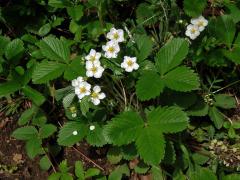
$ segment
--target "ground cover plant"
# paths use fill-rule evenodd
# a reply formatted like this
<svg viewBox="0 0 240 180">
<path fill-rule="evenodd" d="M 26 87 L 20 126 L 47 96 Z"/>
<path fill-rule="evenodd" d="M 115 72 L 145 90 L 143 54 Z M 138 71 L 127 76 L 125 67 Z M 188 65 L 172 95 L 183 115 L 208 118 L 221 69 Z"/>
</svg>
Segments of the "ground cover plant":
<svg viewBox="0 0 240 180">
<path fill-rule="evenodd" d="M 239 112 L 240 42 L 239 26 L 240 16 L 240 1 L 234 0 L 95 0 L 26 0 L 22 1 L 0 1 L 0 83 L 0 129 L 1 133 L 0 156 L 0 179 L 24 178 L 58 180 L 87 179 L 105 180 L 131 179 L 218 180 L 240 179 L 240 147 L 239 140 L 240 118 Z M 38 171 L 23 170 L 28 155 L 29 162 L 34 162 L 45 174 Z M 7 161 L 8 153 L 14 151 L 14 163 Z"/>
</svg>

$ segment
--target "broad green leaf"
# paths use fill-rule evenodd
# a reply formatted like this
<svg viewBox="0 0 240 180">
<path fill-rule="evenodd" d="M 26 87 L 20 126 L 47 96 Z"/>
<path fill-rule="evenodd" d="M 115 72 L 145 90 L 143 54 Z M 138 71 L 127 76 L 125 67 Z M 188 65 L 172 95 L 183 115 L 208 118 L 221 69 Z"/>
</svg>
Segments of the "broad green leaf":
<svg viewBox="0 0 240 180">
<path fill-rule="evenodd" d="M 22 89 L 25 96 L 26 96 L 31 100 L 38 106 L 42 105 L 45 101 L 46 100 L 45 98 L 41 93 L 34 89 L 29 86 L 24 86 Z"/>
<path fill-rule="evenodd" d="M 122 180 L 122 176 L 124 175 L 129 176 L 130 174 L 130 172 L 128 167 L 125 163 L 124 165 L 119 166 L 111 172 L 108 178 L 108 180 Z"/>
<path fill-rule="evenodd" d="M 193 116 L 205 116 L 207 115 L 209 110 L 209 106 L 204 102 L 203 98 L 199 98 L 201 99 L 198 99 L 196 103 L 192 106 L 191 106 L 187 112 L 188 115 Z"/>
<path fill-rule="evenodd" d="M 194 172 L 192 174 L 190 178 L 192 180 L 206 180 L 204 179 L 211 180 L 217 180 L 217 178 L 215 174 L 210 170 L 206 168 L 202 168 L 202 167 L 198 169 Z"/>
<path fill-rule="evenodd" d="M 95 176 L 99 175 L 100 174 L 100 170 L 96 168 L 89 168 L 85 173 L 85 179 Z"/>
<path fill-rule="evenodd" d="M 36 106 L 32 106 L 32 107 L 24 111 L 21 115 L 18 121 L 19 126 L 20 125 L 24 125 L 31 120 L 36 113 L 37 113 L 38 109 Z"/>
<path fill-rule="evenodd" d="M 81 5 L 76 5 L 78 6 L 68 7 L 67 10 L 68 14 L 72 17 L 71 18 L 75 20 L 75 21 L 79 21 L 83 15 L 84 14 L 83 10 L 83 6 Z"/>
<path fill-rule="evenodd" d="M 73 101 L 75 96 L 76 96 L 75 93 L 71 93 L 69 94 L 63 98 L 63 107 L 66 109 L 70 107 Z"/>
<path fill-rule="evenodd" d="M 108 161 L 112 164 L 116 164 L 120 162 L 121 161 L 123 157 L 122 156 L 122 149 L 119 147 L 112 147 L 108 150 L 107 157 Z"/>
<path fill-rule="evenodd" d="M 63 8 L 72 6 L 72 5 L 69 0 L 49 0 L 48 3 L 48 5 L 56 8 Z"/>
<path fill-rule="evenodd" d="M 161 91 L 162 92 L 164 88 L 163 80 L 162 82 L 161 78 L 156 72 L 148 71 L 141 75 L 136 85 L 136 93 L 138 98 L 143 101 L 151 99 L 156 97 L 160 95 Z"/>
<path fill-rule="evenodd" d="M 169 88 L 173 90 L 182 92 L 186 92 L 198 89 L 200 85 L 199 80 L 199 78 L 197 74 L 193 72 L 194 71 L 184 66 L 181 66 L 171 71 L 165 75 L 164 80 L 164 84 Z"/>
<path fill-rule="evenodd" d="M 213 106 L 214 107 L 210 107 L 209 110 L 209 116 L 210 118 L 213 122 L 216 128 L 219 129 L 223 126 L 224 119 L 225 119 L 223 115 L 217 108 Z"/>
<path fill-rule="evenodd" d="M 218 94 L 214 96 L 215 101 L 214 104 L 216 106 L 221 108 L 226 109 L 236 108 L 236 102 L 235 98 L 229 95 L 225 94 Z"/>
<path fill-rule="evenodd" d="M 103 128 L 100 126 L 96 124 L 94 124 L 95 128 L 95 129 L 91 131 L 90 129 L 87 135 L 86 139 L 89 144 L 93 146 L 101 147 L 107 143 L 107 142 L 104 136 L 103 132 Z"/>
<path fill-rule="evenodd" d="M 60 129 L 58 137 L 58 141 L 57 139 L 59 145 L 67 146 L 71 146 L 78 142 L 84 138 L 84 136 L 86 136 L 88 127 L 82 122 L 76 121 L 74 122 L 68 122 Z M 74 130 L 75 131 L 77 131 L 77 135 L 73 135 Z"/>
<path fill-rule="evenodd" d="M 148 3 L 143 3 L 139 4 L 136 10 L 137 22 L 140 25 L 144 25 L 142 26 L 147 25 L 145 26 L 150 25 L 154 23 L 157 22 L 158 18 L 157 17 L 157 11 L 156 13 L 154 12 L 155 8 L 156 7 L 152 6 Z"/>
<path fill-rule="evenodd" d="M 233 62 L 237 64 L 240 64 L 240 33 L 239 33 L 235 41 L 234 40 L 233 48 L 232 46 L 230 50 L 223 50 L 223 53 L 225 57 L 226 57 Z"/>
<path fill-rule="evenodd" d="M 57 131 L 56 125 L 55 127 L 53 124 L 46 124 L 42 126 L 41 127 L 39 131 L 39 134 L 42 139 L 47 138 L 53 134 L 53 133 Z"/>
<path fill-rule="evenodd" d="M 163 174 L 161 167 L 157 166 L 152 166 L 151 170 L 152 176 L 152 180 L 162 180 L 166 178 L 164 177 Z"/>
<path fill-rule="evenodd" d="M 228 10 L 229 8 L 231 18 L 233 19 L 234 23 L 238 23 L 240 20 L 240 10 L 237 6 L 236 4 L 232 3 L 225 3 L 225 5 L 227 8 Z"/>
<path fill-rule="evenodd" d="M 35 70 L 34 70 L 32 79 L 35 84 L 40 84 L 45 83 L 56 78 L 58 78 L 62 74 L 65 69 L 66 65 L 64 64 L 59 63 L 54 61 L 43 61 L 37 65 Z"/>
<path fill-rule="evenodd" d="M 63 160 L 59 165 L 59 170 L 63 173 L 67 173 L 69 170 L 68 163 L 67 165 L 67 160 Z"/>
<path fill-rule="evenodd" d="M 153 42 L 150 37 L 149 37 L 146 35 L 140 35 L 142 36 L 138 36 L 136 40 L 137 48 L 138 46 L 137 60 L 141 62 L 142 61 L 146 59 L 151 53 L 152 52 Z"/>
<path fill-rule="evenodd" d="M 240 178 L 240 174 L 228 174 L 230 175 L 223 176 L 222 179 L 223 180 L 239 180 Z"/>
<path fill-rule="evenodd" d="M 105 127 L 104 132 L 106 138 L 108 142 L 118 146 L 126 144 L 128 144 L 134 141 L 138 135 L 139 131 L 141 130 L 144 125 L 144 123 L 140 116 L 135 112 L 131 111 L 127 111 L 129 112 L 123 112 L 122 114 L 118 115 L 115 117 L 110 121 L 108 123 Z"/>
<path fill-rule="evenodd" d="M 0 56 L 2 56 L 4 54 L 6 46 L 7 46 L 10 41 L 10 38 L 5 36 L 0 36 Z"/>
<path fill-rule="evenodd" d="M 164 137 L 161 131 L 158 127 L 152 127 L 148 126 L 143 129 L 142 130 L 139 134 L 136 141 L 136 145 L 138 153 L 145 163 L 153 165 L 158 165 L 163 158 L 164 157 L 165 147 L 165 142 Z"/>
<path fill-rule="evenodd" d="M 90 106 L 89 97 L 85 97 L 81 100 L 80 105 L 80 110 L 81 108 L 82 115 L 87 116 L 85 115 L 89 112 Z"/>
<path fill-rule="evenodd" d="M 184 10 L 186 14 L 192 17 L 197 17 L 201 15 L 204 10 L 204 9 L 207 5 L 207 0 L 184 0 Z"/>
<path fill-rule="evenodd" d="M 179 132 L 187 128 L 188 122 L 188 118 L 185 112 L 183 112 L 179 107 L 175 107 L 174 106 L 170 107 L 159 107 L 151 111 L 147 116 L 148 122 L 149 122 L 149 126 L 155 127 L 162 131 L 162 132 L 169 133 L 174 133 Z"/>
<path fill-rule="evenodd" d="M 211 34 L 212 35 L 218 39 L 221 43 L 226 44 L 230 49 L 232 45 L 232 44 L 235 34 L 236 29 L 235 24 L 232 19 L 231 16 L 227 15 L 223 15 L 218 17 L 217 18 L 217 19 L 210 21 L 209 26 Z"/>
<path fill-rule="evenodd" d="M 61 61 L 64 62 L 68 62 L 70 57 L 70 51 L 69 47 L 65 41 L 57 39 L 58 38 L 50 37 L 46 37 L 37 44 L 40 48 L 43 55 L 47 58 L 51 60 Z"/>
<path fill-rule="evenodd" d="M 50 23 L 48 23 L 44 25 L 39 29 L 38 34 L 38 35 L 43 36 L 47 35 L 50 31 L 51 29 L 51 27 Z"/>
<path fill-rule="evenodd" d="M 42 146 L 42 141 L 38 138 L 35 138 L 31 139 L 26 142 L 26 146 L 25 146 L 28 157 L 32 159 L 37 155 L 43 153 Z"/>
<path fill-rule="evenodd" d="M 22 86 L 21 85 L 18 81 L 14 80 L 13 80 L 3 83 L 0 84 L 0 97 L 3 96 L 13 93 L 16 91 L 20 90 Z"/>
<path fill-rule="evenodd" d="M 71 63 L 67 66 L 65 71 L 64 74 L 64 78 L 67 80 L 71 80 L 75 79 L 80 76 L 85 76 L 86 74 L 86 70 L 84 64 L 83 65 L 81 57 L 77 56 L 79 57 L 74 58 Z"/>
<path fill-rule="evenodd" d="M 41 158 L 39 163 L 42 170 L 47 170 L 51 167 L 51 163 L 47 155 L 46 155 Z"/>
<path fill-rule="evenodd" d="M 24 126 L 26 127 L 22 127 L 15 130 L 12 135 L 13 137 L 19 140 L 29 140 L 33 138 L 37 137 L 38 133 L 37 129 L 35 127 L 31 126 Z"/>
<path fill-rule="evenodd" d="M 183 60 L 186 56 L 188 53 L 188 42 L 184 39 L 178 38 L 174 38 L 160 49 L 155 58 L 156 65 L 158 70 L 161 75 L 163 75 L 167 72 L 181 64 Z"/>
<path fill-rule="evenodd" d="M 83 165 L 81 161 L 76 161 L 75 164 L 75 174 L 78 178 L 80 180 L 84 180 L 84 172 Z"/>
<path fill-rule="evenodd" d="M 24 52 L 24 45 L 22 41 L 23 40 L 18 39 L 14 39 L 14 40 L 7 44 L 6 48 L 5 49 L 5 55 L 8 60 L 12 60 L 15 61 L 19 60 L 22 56 Z"/>
</svg>

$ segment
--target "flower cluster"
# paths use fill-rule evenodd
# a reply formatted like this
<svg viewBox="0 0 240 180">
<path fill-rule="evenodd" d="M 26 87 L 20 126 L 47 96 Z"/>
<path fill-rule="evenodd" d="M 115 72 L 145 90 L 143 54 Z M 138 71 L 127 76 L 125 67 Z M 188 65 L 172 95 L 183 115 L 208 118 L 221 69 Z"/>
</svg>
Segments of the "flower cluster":
<svg viewBox="0 0 240 180">
<path fill-rule="evenodd" d="M 186 29 L 185 35 L 189 37 L 189 38 L 193 40 L 197 38 L 200 34 L 200 32 L 202 32 L 208 24 L 208 21 L 202 16 L 197 17 L 199 18 L 195 18 L 191 19 L 191 25 L 190 23 L 187 27 L 187 31 Z"/>
<path fill-rule="evenodd" d="M 101 90 L 100 86 L 97 85 L 93 87 L 93 89 L 91 92 L 91 86 L 88 82 L 84 81 L 83 77 L 79 77 L 76 79 L 72 80 L 72 85 L 75 89 L 75 93 L 78 97 L 79 101 L 81 101 L 85 96 L 89 96 L 90 94 L 90 99 L 93 104 L 96 105 L 100 104 L 100 100 L 104 99 L 106 97 L 105 93 L 102 93 Z"/>
</svg>

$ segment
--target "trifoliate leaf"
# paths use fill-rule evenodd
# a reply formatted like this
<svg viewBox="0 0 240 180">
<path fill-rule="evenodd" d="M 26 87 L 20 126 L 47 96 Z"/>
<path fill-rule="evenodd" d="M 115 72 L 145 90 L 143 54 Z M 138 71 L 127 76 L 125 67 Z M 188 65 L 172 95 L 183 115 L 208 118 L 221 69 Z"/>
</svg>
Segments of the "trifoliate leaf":
<svg viewBox="0 0 240 180">
<path fill-rule="evenodd" d="M 149 71 L 147 72 L 146 72 L 142 75 L 140 77 L 137 83 L 136 88 L 136 93 L 139 99 L 143 101 L 146 100 L 150 100 L 148 99 L 154 98 L 160 95 L 160 94 L 163 90 L 164 86 L 163 82 L 161 79 L 161 77 L 155 72 Z"/>
<path fill-rule="evenodd" d="M 143 159 L 145 163 L 153 165 L 158 165 L 163 158 L 164 157 L 165 147 L 165 142 L 164 137 L 161 131 L 158 127 L 152 127 L 148 126 L 144 128 L 138 136 L 136 142 L 137 149 L 140 156 Z"/>
<path fill-rule="evenodd" d="M 149 122 L 149 126 L 155 127 L 163 132 L 168 133 L 174 133 L 179 132 L 187 128 L 189 118 L 187 117 L 186 113 L 182 111 L 179 107 L 175 107 L 173 106 L 171 107 L 159 107 L 151 111 L 147 116 L 148 122 Z"/>
<path fill-rule="evenodd" d="M 182 92 L 186 92 L 198 89 L 200 85 L 199 80 L 199 78 L 197 74 L 193 72 L 194 71 L 184 66 L 181 66 L 171 71 L 165 75 L 164 80 L 164 84 L 169 88 L 173 90 Z"/>
<path fill-rule="evenodd" d="M 201 15 L 204 10 L 204 9 L 207 5 L 207 0 L 184 0 L 184 10 L 186 14 L 192 17 L 197 17 Z"/>
<path fill-rule="evenodd" d="M 51 80 L 55 79 L 60 76 L 64 72 L 66 65 L 61 63 L 59 63 L 55 61 L 44 61 L 40 63 L 36 66 L 36 68 L 33 73 L 32 79 L 35 84 L 40 84 L 45 83 Z"/>
<path fill-rule="evenodd" d="M 63 126 L 59 132 L 58 139 L 58 144 L 60 145 L 67 146 L 71 146 L 78 142 L 84 138 L 85 135 L 86 137 L 87 131 L 87 126 L 83 122 L 75 121 L 73 122 L 68 122 Z M 75 131 L 77 131 L 77 134 L 75 135 L 72 133 Z"/>
<path fill-rule="evenodd" d="M 138 134 L 144 125 L 144 123 L 140 116 L 135 112 L 131 111 L 127 111 L 129 112 L 125 112 L 115 117 L 105 126 L 104 130 L 104 134 L 108 142 L 112 143 L 112 144 L 120 146 L 121 145 L 128 144 L 134 141 L 139 134 Z"/>
<path fill-rule="evenodd" d="M 183 39 L 179 38 L 175 38 L 173 39 L 160 49 L 155 58 L 156 65 L 158 70 L 161 75 L 163 75 L 167 72 L 181 64 L 184 58 L 185 58 L 188 53 L 188 46 L 189 46 L 187 41 Z"/>
<path fill-rule="evenodd" d="M 46 37 L 37 44 L 40 48 L 43 55 L 47 58 L 51 60 L 61 61 L 64 62 L 68 62 L 69 60 L 70 54 L 70 50 L 66 42 L 63 41 L 53 37 Z"/>
</svg>

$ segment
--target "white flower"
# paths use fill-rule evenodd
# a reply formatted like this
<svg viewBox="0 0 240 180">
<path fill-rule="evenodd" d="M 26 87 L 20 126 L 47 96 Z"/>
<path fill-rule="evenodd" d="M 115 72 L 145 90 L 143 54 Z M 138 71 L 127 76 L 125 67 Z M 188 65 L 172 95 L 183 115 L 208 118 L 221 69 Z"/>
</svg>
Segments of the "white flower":
<svg viewBox="0 0 240 180">
<path fill-rule="evenodd" d="M 105 93 L 102 93 L 101 90 L 100 86 L 96 85 L 95 87 L 94 85 L 93 91 L 91 95 L 91 100 L 94 105 L 96 105 L 100 104 L 100 100 L 104 99 L 106 97 Z"/>
<path fill-rule="evenodd" d="M 92 77 L 99 78 L 101 77 L 103 72 L 104 72 L 104 68 L 101 66 L 99 61 L 96 61 L 93 63 L 89 61 L 87 61 L 86 64 L 86 70 L 87 68 L 86 75 L 88 77 Z"/>
<path fill-rule="evenodd" d="M 90 52 L 85 58 L 87 61 L 92 61 L 90 62 L 98 61 L 100 59 L 101 55 L 101 53 L 97 52 L 95 51 L 97 50 L 91 49 Z"/>
<path fill-rule="evenodd" d="M 92 131 L 96 128 L 94 127 L 96 126 L 92 125 L 88 128 Z"/>
<path fill-rule="evenodd" d="M 75 88 L 75 93 L 78 97 L 80 100 L 84 97 L 91 94 L 90 88 L 91 90 L 91 85 L 88 83 L 84 81 L 85 82 L 81 82 L 78 87 Z"/>
<path fill-rule="evenodd" d="M 187 26 L 187 31 L 186 29 L 185 35 L 191 37 L 189 38 L 193 40 L 196 39 L 200 34 L 200 30 L 199 32 L 198 26 L 190 24 L 190 25 Z"/>
<path fill-rule="evenodd" d="M 74 130 L 72 134 L 75 136 L 79 133 L 75 130 L 75 132 Z"/>
<path fill-rule="evenodd" d="M 80 86 L 78 85 L 85 80 L 82 79 L 84 78 L 79 76 L 77 79 L 72 80 L 72 86 L 75 87 Z"/>
<path fill-rule="evenodd" d="M 136 62 L 137 58 L 135 57 L 124 56 L 124 59 L 122 63 L 121 62 L 121 67 L 125 69 L 125 71 L 130 72 L 134 71 L 132 70 L 136 70 L 140 67 L 139 66 Z"/>
<path fill-rule="evenodd" d="M 120 50 L 120 48 L 117 42 L 114 41 L 110 41 L 105 44 L 107 45 L 103 45 L 102 48 L 105 52 L 104 56 L 107 58 L 117 58 L 117 55 Z"/>
<path fill-rule="evenodd" d="M 117 42 L 123 42 L 124 40 L 124 31 L 122 29 L 118 29 L 112 28 L 111 27 L 110 32 L 107 33 L 107 38 L 111 40 L 113 40 Z"/>
<path fill-rule="evenodd" d="M 203 31 L 208 24 L 208 21 L 202 16 L 197 17 L 199 18 L 195 18 L 191 19 L 191 23 L 194 25 L 198 26 L 198 28 L 200 32 Z"/>
</svg>

